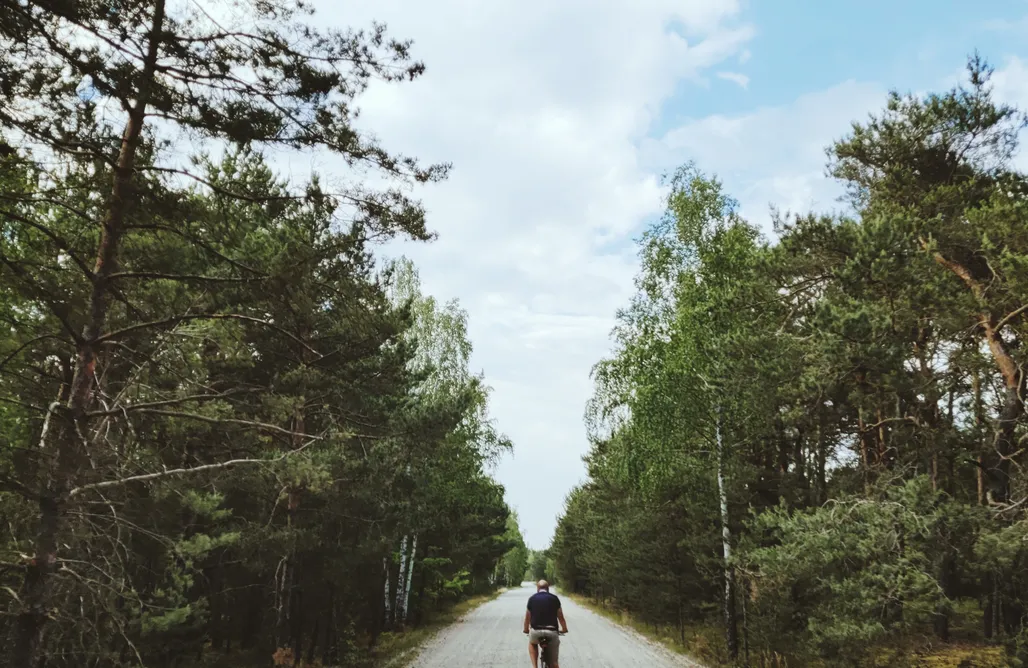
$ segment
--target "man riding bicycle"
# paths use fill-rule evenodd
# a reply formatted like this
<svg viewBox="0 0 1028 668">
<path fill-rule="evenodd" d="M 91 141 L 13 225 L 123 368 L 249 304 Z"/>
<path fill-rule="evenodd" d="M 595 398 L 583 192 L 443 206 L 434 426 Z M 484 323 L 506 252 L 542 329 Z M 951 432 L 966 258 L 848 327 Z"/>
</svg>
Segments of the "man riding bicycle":
<svg viewBox="0 0 1028 668">
<path fill-rule="evenodd" d="M 540 580 L 537 584 L 537 593 L 529 598 L 524 623 L 523 632 L 529 636 L 529 653 L 531 660 L 532 668 L 537 668 L 540 640 L 546 638 L 549 649 L 550 668 L 559 668 L 558 659 L 560 641 L 557 626 L 559 621 L 560 627 L 560 633 L 567 634 L 567 628 L 559 598 L 549 592 L 549 584 L 544 580 Z"/>
</svg>

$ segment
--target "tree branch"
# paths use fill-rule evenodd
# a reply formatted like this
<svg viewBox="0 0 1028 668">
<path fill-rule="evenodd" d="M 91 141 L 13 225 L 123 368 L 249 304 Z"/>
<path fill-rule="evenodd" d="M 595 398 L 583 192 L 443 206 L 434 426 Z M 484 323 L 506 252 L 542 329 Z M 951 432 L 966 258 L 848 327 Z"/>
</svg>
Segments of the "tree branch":
<svg viewBox="0 0 1028 668">
<path fill-rule="evenodd" d="M 0 262 L 7 266 L 10 270 L 25 286 L 26 290 L 30 292 L 49 309 L 50 313 L 58 320 L 75 343 L 81 344 L 82 338 L 72 325 L 68 318 L 66 306 L 55 301 L 39 287 L 38 282 L 34 281 L 17 263 L 0 253 Z"/>
<path fill-rule="evenodd" d="M 135 230 L 165 232 L 175 235 L 199 247 L 219 259 L 224 261 L 237 268 L 259 276 L 264 277 L 263 273 L 225 255 L 215 249 L 203 241 L 187 234 L 183 231 L 172 226 L 153 223 L 145 224 L 130 224 L 126 226 L 126 230 Z"/>
<path fill-rule="evenodd" d="M 0 363 L 0 371 L 16 356 L 23 350 L 28 347 L 43 340 L 51 338 L 60 340 L 60 337 L 50 334 L 45 334 L 31 339 L 20 346 L 6 356 Z"/>
<path fill-rule="evenodd" d="M 215 282 L 234 282 L 238 283 L 262 280 L 265 276 L 260 276 L 248 278 L 207 276 L 201 275 L 175 274 L 157 272 L 135 271 L 126 271 L 112 274 L 108 277 L 110 280 L 127 279 L 139 279 L 162 280 Z"/>
<path fill-rule="evenodd" d="M 859 433 L 867 433 L 887 424 L 901 422 L 908 422 L 917 426 L 923 426 L 916 416 L 906 416 L 902 417 L 887 418 L 873 424 L 866 425 Z"/>
<path fill-rule="evenodd" d="M 42 426 L 38 449 L 43 451 L 46 447 L 46 438 L 48 434 L 51 418 L 54 412 L 60 408 L 60 401 L 53 401 L 48 407 Z"/>
<path fill-rule="evenodd" d="M 995 327 L 996 331 L 999 332 L 1014 319 L 1026 311 L 1028 311 L 1028 303 L 1010 313 L 999 321 Z"/>
<path fill-rule="evenodd" d="M 86 413 L 87 417 L 100 417 L 118 415 L 128 412 L 154 409 L 164 406 L 169 406 L 194 401 L 207 401 L 227 398 L 239 394 L 261 391 L 259 388 L 240 388 L 220 393 L 209 393 L 193 395 L 158 401 L 135 404 L 129 404 L 125 406 L 108 410 L 98 411 L 93 411 Z"/>
<path fill-rule="evenodd" d="M 314 440 L 323 440 L 324 437 L 294 431 L 268 423 L 234 418 L 219 418 L 192 413 L 157 409 L 141 408 L 140 412 L 151 414 L 195 420 L 212 424 L 234 424 L 267 431 L 291 437 L 299 437 Z"/>
<path fill-rule="evenodd" d="M 20 494 L 25 500 L 34 501 L 38 500 L 39 496 L 26 486 L 5 474 L 0 474 L 0 491 L 5 490 Z"/>
<path fill-rule="evenodd" d="M 246 464 L 274 464 L 303 451 L 315 441 L 313 439 L 299 448 L 272 459 L 236 459 L 214 464 L 210 464 L 187 468 L 172 469 L 154 473 L 137 475 L 119 479 L 88 484 L 72 489 L 66 496 L 70 499 L 88 491 L 126 485 L 133 482 L 141 482 L 157 480 L 168 477 L 186 475 L 208 471 L 224 469 Z M 308 437 L 317 440 L 321 437 Z"/>
<path fill-rule="evenodd" d="M 98 344 L 113 340 L 137 331 L 169 325 L 177 324 L 185 321 L 206 319 L 213 320 L 238 320 L 262 325 L 270 328 L 286 336 L 320 358 L 321 353 L 293 334 L 271 322 L 256 317 L 239 314 L 210 314 L 185 314 L 155 321 L 135 324 L 97 337 L 93 342 Z"/>
<path fill-rule="evenodd" d="M 75 263 L 91 282 L 94 278 L 94 273 L 88 266 L 85 261 L 76 254 L 67 241 L 44 225 L 35 222 L 30 219 L 7 210 L 0 210 L 0 214 L 13 221 L 36 229 L 47 237 Z"/>
</svg>

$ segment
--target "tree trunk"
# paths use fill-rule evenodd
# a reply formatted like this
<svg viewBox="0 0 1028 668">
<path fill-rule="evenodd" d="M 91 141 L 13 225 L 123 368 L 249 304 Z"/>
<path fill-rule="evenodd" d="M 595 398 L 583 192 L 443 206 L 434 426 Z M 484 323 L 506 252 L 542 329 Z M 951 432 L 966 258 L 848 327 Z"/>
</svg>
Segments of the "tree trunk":
<svg viewBox="0 0 1028 668">
<path fill-rule="evenodd" d="M 984 638 L 991 639 L 994 635 L 994 616 L 995 600 L 992 574 L 983 579 L 982 586 L 986 593 L 983 603 L 982 631 Z M 979 505 L 987 505 L 987 477 L 984 439 L 979 445 L 976 474 L 977 484 L 977 501 Z M 975 422 L 980 434 L 984 434 L 985 422 L 986 422 L 981 390 L 981 379 L 977 368 L 972 375 L 972 390 L 973 394 Z"/>
<path fill-rule="evenodd" d="M 1015 450 L 1014 434 L 1017 422 L 1025 411 L 1020 395 L 1025 379 L 1018 364 L 1010 352 L 1010 344 L 1003 339 L 1002 330 L 1009 321 L 1001 319 L 987 308 L 987 286 L 964 265 L 936 251 L 931 254 L 937 263 L 949 270 L 964 282 L 984 308 L 979 314 L 979 323 L 993 360 L 1004 381 L 1005 392 L 994 439 L 993 449 L 998 460 L 995 481 L 990 485 L 992 500 L 1004 504 L 1009 498 L 1009 475 L 1011 463 L 1009 458 Z M 927 242 L 922 240 L 922 247 L 927 248 Z"/>
<path fill-rule="evenodd" d="M 775 419 L 775 432 L 777 443 L 777 460 L 776 467 L 779 474 L 780 486 L 784 484 L 784 480 L 789 470 L 790 444 L 785 432 L 784 425 L 781 419 Z"/>
<path fill-rule="evenodd" d="M 872 477 L 871 472 L 872 468 L 871 455 L 872 447 L 871 438 L 864 415 L 864 410 L 862 406 L 858 406 L 858 425 L 860 445 L 861 468 L 862 468 L 865 485 L 869 484 Z"/>
<path fill-rule="evenodd" d="M 990 574 L 983 579 L 983 587 L 988 593 L 986 596 L 983 607 L 983 637 L 986 639 L 992 639 L 994 635 L 994 630 L 995 626 L 994 621 L 995 597 L 993 576 Z"/>
<path fill-rule="evenodd" d="M 947 540 L 939 569 L 939 584 L 943 594 L 948 598 L 953 595 L 953 576 L 955 555 Z M 948 612 L 941 608 L 936 611 L 934 619 L 934 631 L 938 638 L 945 642 L 950 640 L 950 623 Z"/>
<path fill-rule="evenodd" d="M 426 588 L 426 578 L 423 576 L 420 582 L 416 598 L 417 605 L 415 609 L 417 614 L 413 617 L 413 624 L 419 624 L 423 623 L 425 617 L 424 610 L 425 605 L 424 602 L 425 598 L 424 596 Z M 472 582 L 472 591 L 477 592 L 479 591 L 477 581 L 473 579 Z"/>
<path fill-rule="evenodd" d="M 46 448 L 45 433 L 41 437 L 40 447 L 47 462 L 44 487 L 39 496 L 40 523 L 35 542 L 35 554 L 26 568 L 21 595 L 22 605 L 19 611 L 11 660 L 13 668 L 36 668 L 42 664 L 43 631 L 50 606 L 50 580 L 57 567 L 57 549 L 61 527 L 61 506 L 86 455 L 79 435 L 88 433 L 86 414 L 93 394 L 96 366 L 96 342 L 105 329 L 110 289 L 110 279 L 117 267 L 118 252 L 126 215 L 134 199 L 133 184 L 134 169 L 139 140 L 143 130 L 165 17 L 165 0 L 156 0 L 136 104 L 129 111 L 115 168 L 109 203 L 102 229 L 93 273 L 88 318 L 82 333 L 65 411 L 60 411 L 61 427 L 56 436 L 56 452 Z M 59 412 L 59 404 L 52 404 L 47 415 Z"/>
<path fill-rule="evenodd" d="M 319 638 L 322 631 L 322 623 L 320 618 L 316 618 L 311 634 L 306 659 L 306 664 L 310 666 L 314 665 Z"/>
<path fill-rule="evenodd" d="M 334 644 L 336 631 L 335 628 L 335 585 L 330 582 L 328 594 L 328 604 L 327 608 L 328 614 L 323 635 L 322 663 L 327 666 L 333 664 L 334 660 Z"/>
<path fill-rule="evenodd" d="M 808 490 L 809 486 L 806 463 L 803 446 L 805 438 L 805 434 L 803 430 L 798 430 L 793 446 L 793 450 L 794 472 L 796 476 L 798 488 L 801 490 Z"/>
<path fill-rule="evenodd" d="M 883 470 L 891 469 L 891 458 L 888 448 L 888 442 L 883 411 L 879 402 L 876 414 L 878 423 L 877 456 L 876 454 L 877 465 Z"/>
<path fill-rule="evenodd" d="M 816 480 L 815 505 L 822 505 L 827 499 L 826 463 L 827 455 L 827 438 L 823 405 L 819 405 L 818 416 L 818 428 L 816 462 Z"/>
<path fill-rule="evenodd" d="M 46 620 L 50 589 L 50 577 L 55 570 L 60 510 L 58 502 L 50 495 L 39 500 L 41 519 L 36 543 L 35 556 L 28 564 L 24 581 L 22 597 L 24 607 L 19 615 L 15 643 L 12 656 L 12 666 L 19 668 L 33 668 L 40 663 L 43 627 Z"/>
<path fill-rule="evenodd" d="M 284 569 L 279 591 L 278 623 L 279 633 L 278 647 L 294 646 L 294 659 L 299 660 L 300 656 L 297 648 L 300 641 L 298 636 L 301 620 L 296 617 L 302 614 L 300 605 L 295 604 L 294 599 L 298 593 L 298 583 L 296 572 L 298 567 L 295 528 L 295 518 L 301 496 L 301 489 L 289 485 L 286 491 L 287 497 L 287 526 L 290 544 L 288 552 L 283 558 Z M 302 435 L 306 430 L 304 406 L 301 404 L 294 407 L 294 413 L 291 425 L 292 431 L 291 446 L 294 451 L 303 446 Z"/>
<path fill-rule="evenodd" d="M 245 612 L 239 645 L 241 649 L 251 649 L 259 644 L 258 637 L 263 623 L 261 613 L 264 607 L 263 588 L 251 586 L 249 595 L 244 595 L 244 601 L 249 601 Z"/>
<path fill-rule="evenodd" d="M 389 563 L 388 557 L 383 557 L 384 587 L 383 618 L 385 626 L 390 625 L 392 612 L 391 599 L 391 581 Z"/>
<path fill-rule="evenodd" d="M 977 368 L 972 375 L 972 384 L 975 421 L 980 433 L 984 433 L 985 416 L 981 393 L 981 384 L 979 374 Z M 977 499 L 979 505 L 986 505 L 986 478 L 984 448 L 984 441 L 979 446 L 980 453 L 977 458 Z"/>
<path fill-rule="evenodd" d="M 407 619 L 409 601 L 414 569 L 418 536 L 415 532 L 413 539 L 408 563 L 408 567 L 405 579 L 404 587 L 403 602 L 401 610 L 399 612 L 402 623 L 406 623 Z"/>
<path fill-rule="evenodd" d="M 1010 484 L 1011 457 L 1016 448 L 1015 435 L 1016 426 L 1023 412 L 1023 404 L 1019 393 L 1020 387 L 1016 385 L 1005 388 L 1004 401 L 997 420 L 994 450 L 999 460 L 996 466 L 996 480 L 992 487 L 993 502 L 1004 503 L 1009 500 Z"/>
<path fill-rule="evenodd" d="M 749 595 L 749 582 L 744 580 L 742 596 L 740 598 L 742 606 L 742 634 L 744 663 L 745 667 L 750 665 L 749 635 L 748 630 L 747 605 L 747 599 Z"/>
<path fill-rule="evenodd" d="M 403 598 L 408 555 L 407 548 L 409 536 L 405 535 L 401 541 L 400 552 L 400 560 L 396 583 L 395 596 L 394 621 L 397 623 L 402 623 L 401 614 L 401 609 L 403 605 Z"/>
<path fill-rule="evenodd" d="M 674 568 L 675 582 L 675 599 L 677 611 L 677 630 L 680 643 L 684 648 L 685 644 L 685 631 L 684 590 L 682 578 L 683 578 L 683 560 L 680 547 L 676 551 L 676 559 Z"/>
<path fill-rule="evenodd" d="M 717 454 L 717 475 L 722 531 L 723 561 L 724 575 L 724 594 L 723 607 L 726 629 L 726 640 L 730 656 L 734 659 L 738 656 L 738 644 L 736 619 L 734 605 L 734 574 L 731 562 L 731 532 L 729 524 L 729 515 L 727 489 L 725 479 L 726 455 L 721 424 L 719 418 L 716 430 Z"/>
<path fill-rule="evenodd" d="M 290 632 L 290 647 L 292 651 L 293 661 L 294 668 L 300 666 L 302 658 L 303 621 L 304 621 L 303 591 L 301 587 L 296 587 L 291 591 L 290 598 Z"/>
</svg>

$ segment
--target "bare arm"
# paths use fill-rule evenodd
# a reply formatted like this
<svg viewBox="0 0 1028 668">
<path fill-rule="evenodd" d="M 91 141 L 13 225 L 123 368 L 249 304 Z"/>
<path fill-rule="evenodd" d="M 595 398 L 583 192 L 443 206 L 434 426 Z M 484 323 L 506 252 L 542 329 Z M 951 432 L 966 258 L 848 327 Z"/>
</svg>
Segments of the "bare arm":
<svg viewBox="0 0 1028 668">
<path fill-rule="evenodd" d="M 564 617 L 562 608 L 558 608 L 557 614 L 558 620 L 560 624 L 562 633 L 568 633 L 567 625 Z"/>
<path fill-rule="evenodd" d="M 529 634 L 531 615 L 530 611 L 526 610 L 523 627 L 523 634 Z"/>
</svg>

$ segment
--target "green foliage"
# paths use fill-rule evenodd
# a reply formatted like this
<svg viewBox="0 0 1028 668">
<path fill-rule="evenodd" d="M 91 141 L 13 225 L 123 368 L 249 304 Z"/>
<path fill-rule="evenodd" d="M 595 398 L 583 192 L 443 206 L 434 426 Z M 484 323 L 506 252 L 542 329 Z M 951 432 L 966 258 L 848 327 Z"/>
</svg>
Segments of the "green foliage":
<svg viewBox="0 0 1028 668">
<path fill-rule="evenodd" d="M 530 552 L 524 542 L 516 513 L 511 513 L 507 519 L 506 530 L 503 536 L 504 543 L 507 549 L 497 567 L 495 575 L 498 581 L 508 587 L 517 587 L 522 583 L 528 569 Z"/>
<path fill-rule="evenodd" d="M 935 559 L 944 545 L 951 547 L 964 559 L 964 568 L 970 566 L 979 526 L 987 519 L 983 511 L 951 500 L 932 490 L 930 479 L 920 476 L 884 490 L 880 496 L 864 497 L 841 496 L 818 508 L 794 511 L 782 506 L 755 516 L 750 532 L 768 546 L 747 549 L 745 569 L 760 575 L 754 579 L 755 605 L 783 617 L 801 611 L 806 620 L 807 641 L 820 656 L 856 658 L 878 644 L 929 624 L 938 614 L 948 612 L 949 603 L 937 579 Z"/>
<path fill-rule="evenodd" d="M 988 68 L 977 56 L 969 62 L 969 82 L 941 95 L 891 97 L 883 114 L 873 116 L 829 149 L 831 171 L 850 189 L 853 216 L 776 215 L 776 242 L 768 244 L 740 215 L 718 181 L 688 163 L 669 177 L 665 216 L 642 235 L 636 295 L 617 317 L 613 354 L 595 367 L 596 390 L 586 415 L 592 441 L 586 483 L 570 493 L 550 550 L 561 585 L 599 600 L 652 628 L 675 628 L 684 647 L 688 628 L 723 625 L 734 611 L 749 655 L 810 665 L 965 665 L 968 647 L 995 665 L 997 650 L 1019 662 L 1027 599 L 1023 451 L 1025 428 L 1025 268 L 1028 264 L 1028 178 L 1010 163 L 1025 116 L 991 98 Z M 725 602 L 725 582 L 730 576 L 738 587 Z M 733 554 L 721 569 L 725 543 Z M 727 522 L 718 505 L 724 491 Z"/>
<path fill-rule="evenodd" d="M 259 663 L 289 654 L 326 665 L 354 665 L 367 658 L 384 629 L 427 622 L 437 610 L 493 588 L 496 567 L 512 547 L 503 488 L 488 474 L 495 457 L 512 446 L 490 420 L 485 379 L 471 371 L 467 316 L 460 306 L 423 295 L 412 264 L 382 271 L 373 243 L 394 237 L 429 241 L 423 206 L 409 194 L 413 185 L 443 179 L 448 169 L 389 152 L 353 124 L 358 98 L 372 80 L 395 82 L 416 78 L 425 69 L 382 26 L 343 32 L 317 29 L 305 4 L 290 0 L 194 5 L 148 0 L 112 9 L 109 3 L 28 3 L 0 0 L 0 80 L 9 113 L 0 110 L 0 316 L 9 335 L 0 339 L 0 625 L 0 666 L 166 666 L 240 650 Z M 334 152 L 345 172 L 298 181 L 279 177 L 264 156 L 282 149 Z M 251 29 L 227 32 L 213 18 L 223 10 Z"/>
<path fill-rule="evenodd" d="M 557 580 L 555 572 L 555 564 L 553 560 L 550 556 L 550 550 L 545 550 L 541 551 L 531 550 L 529 555 L 526 579 L 530 581 L 534 581 L 545 580 L 551 584 L 557 584 Z"/>
</svg>

